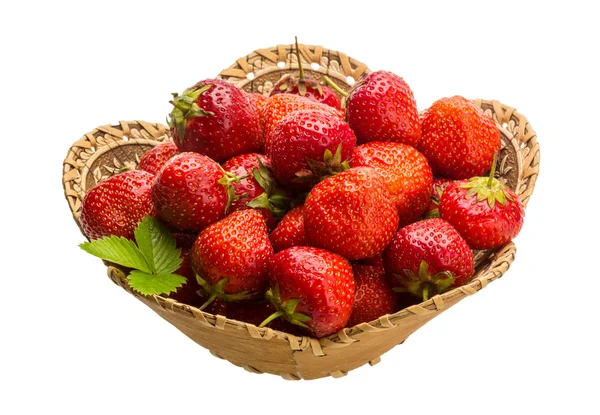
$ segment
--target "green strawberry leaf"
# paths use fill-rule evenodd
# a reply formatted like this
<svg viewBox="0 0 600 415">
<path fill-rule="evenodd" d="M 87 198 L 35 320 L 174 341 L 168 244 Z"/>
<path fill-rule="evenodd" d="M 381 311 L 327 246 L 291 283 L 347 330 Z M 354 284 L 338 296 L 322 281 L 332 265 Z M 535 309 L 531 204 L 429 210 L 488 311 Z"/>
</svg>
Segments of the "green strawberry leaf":
<svg viewBox="0 0 600 415">
<path fill-rule="evenodd" d="M 186 278 L 177 274 L 165 273 L 156 275 L 136 270 L 132 270 L 128 277 L 129 284 L 134 290 L 144 295 L 163 294 L 168 294 L 175 291 L 187 282 Z"/>
<path fill-rule="evenodd" d="M 151 272 L 151 266 L 148 264 L 144 255 L 132 241 L 122 237 L 111 236 L 89 242 L 85 242 L 79 245 L 81 249 L 97 257 L 129 268 L 134 268 L 144 272 Z"/>
<path fill-rule="evenodd" d="M 175 240 L 158 220 L 150 216 L 146 216 L 138 225 L 135 231 L 135 238 L 138 246 L 150 266 L 151 272 L 155 274 L 171 273 L 178 269 L 182 261 L 181 256 L 181 250 L 177 249 Z"/>
<path fill-rule="evenodd" d="M 83 250 L 99 258 L 133 269 L 128 276 L 129 283 L 132 288 L 144 295 L 165 294 L 175 291 L 188 280 L 184 277 L 173 273 L 182 265 L 181 250 L 176 248 L 176 241 L 166 228 L 154 217 L 146 216 L 138 225 L 134 233 L 137 245 L 132 241 L 122 237 L 112 236 L 83 243 L 79 245 Z"/>
</svg>

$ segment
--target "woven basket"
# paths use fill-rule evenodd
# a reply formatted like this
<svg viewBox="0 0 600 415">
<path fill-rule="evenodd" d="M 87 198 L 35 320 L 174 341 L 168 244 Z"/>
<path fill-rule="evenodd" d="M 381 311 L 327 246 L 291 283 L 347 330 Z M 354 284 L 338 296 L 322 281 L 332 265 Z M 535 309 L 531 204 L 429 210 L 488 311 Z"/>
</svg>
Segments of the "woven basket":
<svg viewBox="0 0 600 415">
<path fill-rule="evenodd" d="M 468 296 L 474 294 L 505 273 L 514 259 L 516 247 L 512 242 L 500 248 L 476 253 L 476 272 L 470 283 L 371 322 L 345 329 L 324 339 L 297 336 L 203 312 L 198 309 L 161 296 L 143 296 L 130 289 L 123 270 L 108 265 L 108 274 L 112 281 L 149 307 L 211 353 L 251 372 L 276 374 L 290 380 L 319 378 L 327 376 L 339 377 L 360 366 L 379 362 L 380 356 L 405 340 L 409 335 L 442 312 Z M 64 191 L 75 221 L 79 225 L 81 201 L 87 190 L 100 181 L 118 172 L 123 166 L 136 167 L 142 154 L 154 146 L 168 139 L 168 126 L 140 121 L 123 122 L 99 127 L 84 135 L 70 148 L 63 166 L 63 179 Z M 497 175 L 504 179 L 526 206 L 533 191 L 538 174 L 540 153 L 535 134 L 525 117 L 510 107 L 498 102 L 478 99 L 473 101 L 495 120 L 501 132 L 502 147 Z M 297 71 L 297 61 L 291 45 L 281 45 L 276 47 L 258 50 L 238 60 L 230 67 L 220 72 L 219 77 L 235 83 L 245 90 L 268 94 L 273 85 L 285 74 Z M 307 76 L 321 78 L 325 73 L 347 91 L 352 84 L 369 72 L 367 66 L 343 54 L 317 46 L 299 45 Z"/>
</svg>

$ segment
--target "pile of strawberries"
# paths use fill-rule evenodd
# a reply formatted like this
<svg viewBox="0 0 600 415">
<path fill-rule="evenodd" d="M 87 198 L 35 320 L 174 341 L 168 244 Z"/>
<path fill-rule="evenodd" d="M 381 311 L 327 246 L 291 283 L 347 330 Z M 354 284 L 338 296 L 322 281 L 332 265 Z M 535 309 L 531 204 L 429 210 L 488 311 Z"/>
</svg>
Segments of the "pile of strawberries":
<svg viewBox="0 0 600 415">
<path fill-rule="evenodd" d="M 412 90 L 402 78 L 386 70 L 369 73 L 346 95 L 301 74 L 284 78 L 268 97 L 244 91 L 221 79 L 206 79 L 173 96 L 170 123 L 171 141 L 153 148 L 142 157 L 138 169 L 114 175 L 90 189 L 83 200 L 80 221 L 89 240 L 118 237 L 134 241 L 138 225 L 146 216 L 155 218 L 175 241 L 180 257 L 176 273 L 186 278 L 184 285 L 163 291 L 174 299 L 229 318 L 319 338 L 396 311 L 468 282 L 474 273 L 472 250 L 494 248 L 509 242 L 522 229 L 524 210 L 517 196 L 493 175 L 501 143 L 497 125 L 470 101 L 458 96 L 440 99 L 419 116 Z M 156 249 L 154 260 L 161 261 L 161 251 Z"/>
</svg>

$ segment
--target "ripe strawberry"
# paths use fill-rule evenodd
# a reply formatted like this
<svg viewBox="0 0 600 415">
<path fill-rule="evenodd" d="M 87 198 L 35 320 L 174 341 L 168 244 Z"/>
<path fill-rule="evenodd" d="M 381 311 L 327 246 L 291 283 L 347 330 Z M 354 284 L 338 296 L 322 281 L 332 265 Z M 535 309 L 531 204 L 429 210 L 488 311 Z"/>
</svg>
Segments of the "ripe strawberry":
<svg viewBox="0 0 600 415">
<path fill-rule="evenodd" d="M 258 115 L 262 110 L 262 109 L 266 102 L 267 98 L 268 97 L 258 92 L 254 92 L 252 93 L 246 93 L 246 96 L 250 103 L 255 109 Z"/>
<path fill-rule="evenodd" d="M 173 94 L 174 98 L 171 102 L 174 108 L 170 114 L 170 120 L 169 124 L 172 130 L 173 140 L 181 152 L 197 152 L 205 155 L 219 162 L 223 162 L 235 155 L 262 151 L 262 140 L 258 123 L 258 116 L 255 106 L 251 105 L 245 93 L 237 87 L 225 81 L 217 79 L 208 79 L 199 82 L 192 87 L 185 90 L 181 96 Z"/>
<path fill-rule="evenodd" d="M 152 186 L 152 196 L 158 215 L 163 221 L 177 229 L 198 232 L 207 226 L 221 219 L 226 215 L 233 196 L 233 189 L 230 184 L 234 179 L 227 175 L 218 164 L 206 156 L 196 153 L 186 152 L 177 155 L 170 159 L 160 171 Z"/>
<path fill-rule="evenodd" d="M 441 199 L 443 193 L 445 189 L 450 183 L 454 181 L 453 179 L 443 178 L 433 178 L 432 189 L 432 193 L 430 202 L 428 207 L 425 212 L 424 217 L 427 218 L 439 218 L 439 203 Z"/>
<path fill-rule="evenodd" d="M 155 209 L 151 196 L 151 185 L 155 178 L 153 174 L 139 170 L 129 170 L 110 177 L 98 183 L 88 191 L 82 201 L 81 212 L 79 220 L 84 234 L 91 240 L 113 235 L 133 240 L 136 226 L 146 215 L 155 216 Z"/>
<path fill-rule="evenodd" d="M 400 227 L 416 221 L 423 213 L 431 201 L 432 173 L 426 158 L 413 147 L 405 144 L 392 142 L 378 142 L 374 141 L 356 147 L 349 162 L 351 167 L 365 166 L 374 168 L 381 176 L 388 187 L 398 210 Z"/>
<path fill-rule="evenodd" d="M 139 170 L 143 170 L 151 173 L 157 175 L 159 171 L 169 159 L 179 153 L 179 150 L 173 142 L 165 142 L 154 147 L 142 155 L 138 167 Z"/>
<path fill-rule="evenodd" d="M 304 209 L 302 204 L 297 206 L 296 206 L 288 212 L 285 215 L 270 234 L 270 239 L 275 252 L 278 252 L 293 246 L 303 246 L 308 244 L 304 230 Z"/>
<path fill-rule="evenodd" d="M 470 101 L 460 96 L 456 96 L 449 98 L 443 98 L 437 101 L 421 115 L 422 138 L 418 148 L 428 159 L 434 175 L 457 179 L 464 179 L 476 176 L 482 175 L 489 170 L 492 164 L 493 155 L 500 149 L 501 142 L 499 130 L 492 119 Z"/>
<path fill-rule="evenodd" d="M 421 136 L 418 111 L 412 90 L 402 78 L 390 72 L 384 71 L 372 72 L 356 85 L 350 93 L 346 101 L 348 123 L 355 132 L 359 145 L 370 141 L 389 141 L 402 143 L 416 147 Z"/>
<path fill-rule="evenodd" d="M 260 125 L 263 132 L 265 153 L 270 154 L 272 140 L 271 135 L 279 121 L 292 112 L 302 109 L 323 111 L 343 119 L 345 115 L 340 111 L 335 109 L 327 105 L 314 102 L 302 96 L 290 94 L 277 94 L 268 98 L 260 114 Z"/>
<path fill-rule="evenodd" d="M 192 248 L 192 267 L 196 273 L 198 281 L 204 290 L 213 298 L 219 298 L 225 301 L 233 301 L 257 296 L 267 287 L 267 266 L 273 254 L 273 249 L 270 243 L 265 222 L 261 214 L 255 210 L 249 209 L 234 212 L 225 218 L 209 226 L 200 233 Z"/>
<path fill-rule="evenodd" d="M 383 268 L 361 265 L 353 265 L 353 271 L 356 285 L 354 301 L 351 315 L 347 325 L 351 327 L 364 322 L 370 322 L 384 315 L 394 313 L 397 307 L 394 292 L 386 280 L 385 271 Z"/>
<path fill-rule="evenodd" d="M 425 301 L 431 296 L 444 292 L 451 287 L 455 287 L 465 284 L 474 273 L 473 255 L 466 242 L 454 228 L 447 221 L 437 218 L 418 221 L 400 229 L 394 236 L 384 252 L 384 263 L 390 283 L 394 286 L 420 297 Z"/>
<path fill-rule="evenodd" d="M 356 139 L 348 124 L 336 116 L 321 111 L 311 110 L 298 110 L 281 119 L 271 134 L 272 142 L 269 155 L 271 160 L 274 178 L 282 185 L 298 189 L 306 189 L 324 178 L 343 170 L 345 165 L 343 162 L 349 159 L 356 143 Z"/>
<path fill-rule="evenodd" d="M 305 76 L 299 51 L 297 40 L 296 41 L 295 48 L 299 72 L 298 76 L 289 74 L 281 78 L 274 86 L 269 96 L 283 93 L 299 95 L 309 99 L 312 101 L 328 105 L 341 111 L 341 101 L 339 96 L 335 93 L 333 89 L 319 83 L 319 81 L 315 78 Z"/>
<path fill-rule="evenodd" d="M 374 169 L 366 167 L 355 167 L 329 178 L 317 184 L 309 193 L 304 204 L 304 225 L 306 236 L 311 245 L 330 250 L 352 260 L 370 257 L 382 252 L 389 242 L 398 226 L 398 213 L 388 189 L 383 180 Z"/>
<path fill-rule="evenodd" d="M 191 249 L 197 237 L 195 234 L 176 233 L 172 234 L 176 242 L 176 247 L 181 250 L 181 255 L 182 261 L 180 267 L 175 273 L 176 274 L 186 277 L 187 281 L 182 287 L 178 288 L 176 292 L 171 293 L 169 297 L 179 302 L 193 306 L 197 306 L 202 304 L 201 299 L 197 292 L 201 289 L 197 281 L 191 265 Z"/>
<path fill-rule="evenodd" d="M 268 230 L 272 230 L 275 227 L 276 221 L 280 220 L 287 210 L 288 198 L 284 191 L 278 186 L 271 176 L 270 170 L 271 166 L 271 162 L 266 156 L 256 153 L 250 153 L 233 157 L 223 164 L 223 169 L 227 172 L 238 177 L 246 177 L 237 182 L 231 183 L 236 194 L 229 210 L 234 211 L 251 208 L 256 208 L 264 217 L 266 221 Z"/>
<path fill-rule="evenodd" d="M 305 247 L 291 247 L 274 255 L 268 267 L 269 280 L 271 289 L 267 293 L 267 298 L 274 304 L 278 311 L 262 323 L 263 327 L 273 318 L 280 316 L 293 323 L 305 328 L 312 336 L 319 338 L 327 336 L 340 330 L 346 325 L 351 313 L 355 290 L 355 284 L 351 266 L 343 257 L 322 249 L 303 246 Z"/>
<path fill-rule="evenodd" d="M 507 243 L 517 236 L 522 227 L 524 219 L 524 208 L 522 203 L 514 192 L 493 176 L 495 169 L 495 161 L 490 177 L 475 177 L 469 180 L 462 180 L 451 183 L 443 193 L 439 208 L 440 216 L 453 225 L 472 249 L 489 249 L 498 247 Z"/>
</svg>

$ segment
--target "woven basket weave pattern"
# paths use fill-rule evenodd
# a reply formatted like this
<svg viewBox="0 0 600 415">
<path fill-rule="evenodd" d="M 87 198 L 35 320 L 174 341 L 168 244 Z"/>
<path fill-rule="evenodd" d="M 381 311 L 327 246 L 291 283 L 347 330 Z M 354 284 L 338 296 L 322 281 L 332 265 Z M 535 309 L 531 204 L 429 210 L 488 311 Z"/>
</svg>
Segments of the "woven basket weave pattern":
<svg viewBox="0 0 600 415">
<path fill-rule="evenodd" d="M 192 307 L 161 296 L 144 297 L 130 288 L 123 270 L 108 265 L 108 274 L 112 281 L 143 302 L 193 340 L 209 350 L 215 355 L 254 373 L 270 373 L 279 375 L 286 379 L 312 379 L 328 376 L 338 377 L 359 366 L 377 363 L 381 355 L 402 342 L 422 325 L 464 298 L 477 292 L 505 273 L 514 259 L 516 248 L 512 242 L 500 249 L 475 252 L 476 272 L 470 283 L 434 297 L 429 300 L 368 323 L 363 323 L 322 339 L 296 336 L 209 314 Z M 77 224 L 83 196 L 97 182 L 117 172 L 124 166 L 136 167 L 142 154 L 150 148 L 168 139 L 168 126 L 140 121 L 132 121 L 97 128 L 81 137 L 69 150 L 63 166 L 63 183 L 66 198 Z M 539 170 L 539 146 L 534 132 L 525 117 L 512 108 L 498 102 L 478 99 L 473 101 L 497 122 L 502 138 L 502 148 L 497 176 L 514 190 L 526 206 L 533 191 Z M 291 45 L 282 45 L 268 49 L 260 49 L 238 60 L 229 68 L 222 71 L 219 76 L 249 91 L 256 91 L 266 94 L 283 75 L 296 72 L 297 64 Z M 307 71 L 309 75 L 319 77 L 326 74 L 348 91 L 351 87 L 348 76 L 358 80 L 369 72 L 367 66 L 343 54 L 317 46 L 300 45 L 304 68 L 310 67 L 310 63 L 319 63 L 319 69 Z"/>
</svg>

